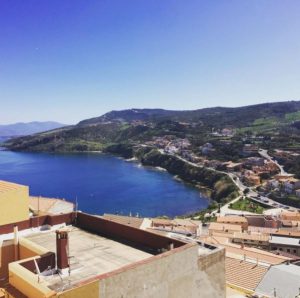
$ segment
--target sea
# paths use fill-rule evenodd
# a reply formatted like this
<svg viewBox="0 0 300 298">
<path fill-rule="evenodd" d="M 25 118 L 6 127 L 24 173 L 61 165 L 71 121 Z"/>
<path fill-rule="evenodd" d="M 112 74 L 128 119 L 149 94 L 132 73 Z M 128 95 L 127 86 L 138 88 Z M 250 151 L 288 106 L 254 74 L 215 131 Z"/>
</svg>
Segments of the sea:
<svg viewBox="0 0 300 298">
<path fill-rule="evenodd" d="M 99 215 L 106 213 L 146 217 L 165 216 L 172 217 L 191 213 L 206 208 L 210 201 L 195 188 L 177 180 L 170 174 L 160 169 L 145 167 L 133 161 L 129 161 L 113 156 L 100 153 L 74 153 L 62 154 L 40 153 L 25 153 L 6 151 L 0 151 L 0 179 L 30 186 L 30 195 L 65 199 L 78 204 L 78 210 Z"/>
</svg>

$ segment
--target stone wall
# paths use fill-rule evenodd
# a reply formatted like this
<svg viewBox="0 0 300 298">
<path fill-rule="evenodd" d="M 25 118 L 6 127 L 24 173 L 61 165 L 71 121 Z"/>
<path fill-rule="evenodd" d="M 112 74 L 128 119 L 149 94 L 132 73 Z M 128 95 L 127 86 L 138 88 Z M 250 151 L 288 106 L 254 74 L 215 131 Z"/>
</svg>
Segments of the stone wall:
<svg viewBox="0 0 300 298">
<path fill-rule="evenodd" d="M 159 256 L 155 256 L 136 265 L 104 275 L 100 278 L 99 297 L 104 298 L 136 297 L 141 298 L 152 297 L 185 298 L 197 298 L 225 298 L 225 274 L 224 251 L 222 250 L 199 259 L 198 254 L 198 244 L 194 245 L 188 245 L 173 250 Z"/>
</svg>

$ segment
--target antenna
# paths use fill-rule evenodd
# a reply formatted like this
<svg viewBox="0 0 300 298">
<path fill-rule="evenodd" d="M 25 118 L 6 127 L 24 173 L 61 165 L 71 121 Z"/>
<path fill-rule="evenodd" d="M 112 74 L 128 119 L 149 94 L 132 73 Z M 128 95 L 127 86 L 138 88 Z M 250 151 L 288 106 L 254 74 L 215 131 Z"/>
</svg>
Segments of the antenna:
<svg viewBox="0 0 300 298">
<path fill-rule="evenodd" d="M 77 216 L 78 208 L 78 204 L 77 195 L 75 198 L 75 226 L 77 223 Z"/>
</svg>

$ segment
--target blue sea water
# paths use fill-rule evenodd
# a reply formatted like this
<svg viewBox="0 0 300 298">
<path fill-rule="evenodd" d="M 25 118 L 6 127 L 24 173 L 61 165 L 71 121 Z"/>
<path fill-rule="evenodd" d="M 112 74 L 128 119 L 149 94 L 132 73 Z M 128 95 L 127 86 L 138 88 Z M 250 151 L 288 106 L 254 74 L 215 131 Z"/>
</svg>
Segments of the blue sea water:
<svg viewBox="0 0 300 298">
<path fill-rule="evenodd" d="M 75 202 L 77 197 L 79 211 L 80 210 L 94 214 L 115 213 L 127 215 L 131 212 L 134 216 L 137 212 L 141 216 L 155 216 L 162 215 L 175 216 L 205 208 L 208 204 L 208 200 L 200 194 L 198 190 L 174 179 L 170 174 L 153 169 L 140 166 L 136 163 L 126 161 L 113 156 L 96 153 L 64 154 L 21 153 L 6 151 L 0 151 L 0 180 L 6 180 L 30 186 L 30 194 L 35 195 L 63 198 Z"/>
</svg>

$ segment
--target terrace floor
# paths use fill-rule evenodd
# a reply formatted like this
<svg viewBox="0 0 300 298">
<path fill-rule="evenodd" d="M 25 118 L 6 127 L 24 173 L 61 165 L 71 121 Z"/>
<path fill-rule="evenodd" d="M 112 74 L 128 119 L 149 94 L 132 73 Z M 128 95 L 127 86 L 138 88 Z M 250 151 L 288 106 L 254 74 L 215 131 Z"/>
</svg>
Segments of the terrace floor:
<svg viewBox="0 0 300 298">
<path fill-rule="evenodd" d="M 130 246 L 108 238 L 96 235 L 72 226 L 68 226 L 67 228 L 69 232 L 69 256 L 71 273 L 62 275 L 54 274 L 44 278 L 49 288 L 56 291 L 61 291 L 70 288 L 76 283 L 100 274 L 107 273 L 138 261 L 146 259 L 152 256 L 151 254 Z M 54 252 L 56 252 L 56 236 L 55 231 L 50 231 L 31 235 L 26 237 L 28 239 L 37 244 Z"/>
</svg>

